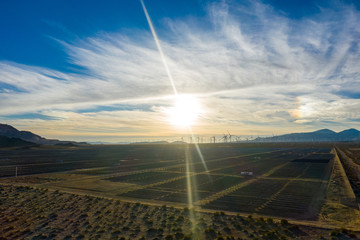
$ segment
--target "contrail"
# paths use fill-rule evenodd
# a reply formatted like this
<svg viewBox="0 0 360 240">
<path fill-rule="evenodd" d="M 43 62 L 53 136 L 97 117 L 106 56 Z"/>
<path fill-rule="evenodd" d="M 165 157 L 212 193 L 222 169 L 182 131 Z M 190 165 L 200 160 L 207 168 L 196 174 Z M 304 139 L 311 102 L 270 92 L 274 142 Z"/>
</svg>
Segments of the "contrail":
<svg viewBox="0 0 360 240">
<path fill-rule="evenodd" d="M 149 25 L 154 39 L 159 52 L 163 63 L 165 68 L 174 92 L 175 96 L 179 95 L 175 86 L 173 78 L 169 67 L 168 66 L 165 56 L 163 52 L 158 38 L 156 32 L 154 28 L 150 17 L 148 13 L 144 3 L 143 0 L 140 0 L 145 14 Z"/>
</svg>

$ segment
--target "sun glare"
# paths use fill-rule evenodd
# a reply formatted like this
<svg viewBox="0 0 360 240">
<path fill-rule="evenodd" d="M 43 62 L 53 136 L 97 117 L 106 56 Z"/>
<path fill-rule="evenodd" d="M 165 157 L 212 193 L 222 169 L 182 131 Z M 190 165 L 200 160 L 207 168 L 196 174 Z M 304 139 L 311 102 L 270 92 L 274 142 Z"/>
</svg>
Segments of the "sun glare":
<svg viewBox="0 0 360 240">
<path fill-rule="evenodd" d="M 174 107 L 171 107 L 168 112 L 169 116 L 169 121 L 174 125 L 180 127 L 187 127 L 193 125 L 198 117 L 201 111 L 201 108 L 199 102 L 195 97 L 187 95 L 178 95 L 175 100 Z"/>
</svg>

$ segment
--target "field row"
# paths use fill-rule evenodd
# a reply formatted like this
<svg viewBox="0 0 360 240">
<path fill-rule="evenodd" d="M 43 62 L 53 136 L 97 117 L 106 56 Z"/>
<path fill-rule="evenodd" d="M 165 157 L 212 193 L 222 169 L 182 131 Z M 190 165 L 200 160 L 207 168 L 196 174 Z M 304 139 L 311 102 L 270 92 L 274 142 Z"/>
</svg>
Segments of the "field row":
<svg viewBox="0 0 360 240">
<path fill-rule="evenodd" d="M 189 201 L 188 196 L 188 191 L 187 180 L 184 176 L 184 178 L 162 184 L 149 188 L 132 191 L 120 195 L 122 196 L 134 198 L 149 199 L 172 202 L 186 203 Z M 247 179 L 241 177 L 237 177 L 214 175 L 200 174 L 198 175 L 194 175 L 190 177 L 192 197 L 191 201 L 194 202 L 209 196 L 225 188 L 227 188 L 242 182 Z"/>
<path fill-rule="evenodd" d="M 316 218 L 319 212 L 319 207 L 314 205 L 314 203 L 320 204 L 323 200 L 324 189 L 321 191 L 323 183 L 319 182 L 293 181 L 289 182 L 288 180 L 276 180 L 262 179 L 223 197 L 211 202 L 203 207 L 217 210 L 252 213 L 256 212 L 260 214 L 277 216 L 281 217 L 304 218 L 309 219 Z M 273 199 L 270 198 L 279 191 L 284 186 L 286 187 Z"/>
<path fill-rule="evenodd" d="M 189 201 L 194 203 L 204 199 L 210 199 L 201 207 L 210 209 L 226 211 L 245 212 L 298 218 L 316 218 L 325 195 L 324 187 L 331 173 L 332 155 L 325 151 L 318 153 L 313 149 L 290 149 L 250 156 L 229 158 L 216 161 L 210 161 L 207 165 L 211 174 L 198 173 L 203 171 L 201 163 L 193 163 L 189 186 L 186 177 L 172 181 L 157 184 L 147 188 L 146 185 L 141 189 L 120 194 L 120 196 L 137 199 L 161 201 L 187 204 Z M 147 173 L 143 179 L 163 179 L 185 175 L 185 170 L 178 167 L 169 167 L 168 172 L 158 173 Z M 122 176 L 120 181 L 142 185 L 140 174 L 132 176 Z M 225 190 L 234 188 L 234 186 L 242 186 L 238 190 L 213 198 L 217 193 Z M 254 176 L 241 176 L 242 171 L 252 171 Z M 316 161 L 320 159 L 328 159 L 322 162 Z M 306 159 L 306 161 L 295 161 L 298 159 Z M 241 185 L 251 180 L 250 184 Z M 264 174 L 269 172 L 268 178 Z M 148 181 L 152 183 L 156 181 Z"/>
</svg>

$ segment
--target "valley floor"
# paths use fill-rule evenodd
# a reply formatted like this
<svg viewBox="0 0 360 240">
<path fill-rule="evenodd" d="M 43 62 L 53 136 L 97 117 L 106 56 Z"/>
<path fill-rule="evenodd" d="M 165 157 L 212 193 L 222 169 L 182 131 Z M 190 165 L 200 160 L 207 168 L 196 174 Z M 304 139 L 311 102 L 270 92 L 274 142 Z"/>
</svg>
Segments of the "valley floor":
<svg viewBox="0 0 360 240">
<path fill-rule="evenodd" d="M 257 218 L 250 216 L 230 215 L 222 212 L 208 213 L 193 211 L 188 209 L 163 206 L 156 206 L 125 202 L 117 200 L 91 196 L 73 194 L 25 186 L 19 186 L 0 184 L 0 239 L 336 239 L 355 239 L 359 233 L 344 229 L 333 230 L 322 228 L 299 225 L 289 223 L 285 220 L 280 221 L 269 218 Z"/>
</svg>

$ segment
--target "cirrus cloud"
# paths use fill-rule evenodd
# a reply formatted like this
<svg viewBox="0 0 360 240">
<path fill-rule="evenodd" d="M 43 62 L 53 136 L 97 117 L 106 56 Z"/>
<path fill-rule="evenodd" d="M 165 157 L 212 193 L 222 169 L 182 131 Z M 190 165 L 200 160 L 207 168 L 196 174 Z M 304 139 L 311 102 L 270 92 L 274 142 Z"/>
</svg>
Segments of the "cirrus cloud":
<svg viewBox="0 0 360 240">
<path fill-rule="evenodd" d="M 322 127 L 329 127 L 337 130 L 349 127 L 359 127 L 360 107 L 357 90 L 360 80 L 359 66 L 360 62 L 359 38 L 360 34 L 360 13 L 353 7 L 344 4 L 340 9 L 321 9 L 320 13 L 304 19 L 291 19 L 279 14 L 270 6 L 259 2 L 231 5 L 223 1 L 208 4 L 206 19 L 164 20 L 159 32 L 161 43 L 179 93 L 195 94 L 205 110 L 194 129 L 197 134 L 220 134 L 230 128 L 236 134 L 266 134 L 310 130 Z M 66 50 L 72 63 L 82 67 L 84 71 L 77 73 L 66 73 L 40 67 L 28 66 L 10 62 L 0 62 L 0 99 L 1 115 L 4 121 L 29 129 L 35 129 L 46 136 L 61 136 L 61 132 L 55 131 L 59 123 L 64 125 L 64 132 L 71 135 L 100 138 L 99 130 L 105 134 L 110 131 L 118 132 L 120 136 L 136 134 L 153 135 L 179 134 L 178 130 L 166 125 L 166 117 L 161 109 L 171 107 L 172 101 L 172 89 L 151 35 L 148 31 L 134 30 L 130 33 L 104 33 L 71 43 L 59 40 Z M 50 120 L 34 119 L 30 121 L 11 117 L 23 113 L 43 114 L 54 118 Z M 46 123 L 47 128 L 43 131 L 38 125 Z M 72 124 L 78 129 L 86 129 L 86 133 L 71 128 Z M 121 110 L 124 103 L 132 109 Z M 207 27 L 202 27 L 201 21 L 206 21 Z M 97 109 L 93 111 L 81 112 L 85 109 Z M 110 105 L 113 110 L 106 110 Z"/>
</svg>

